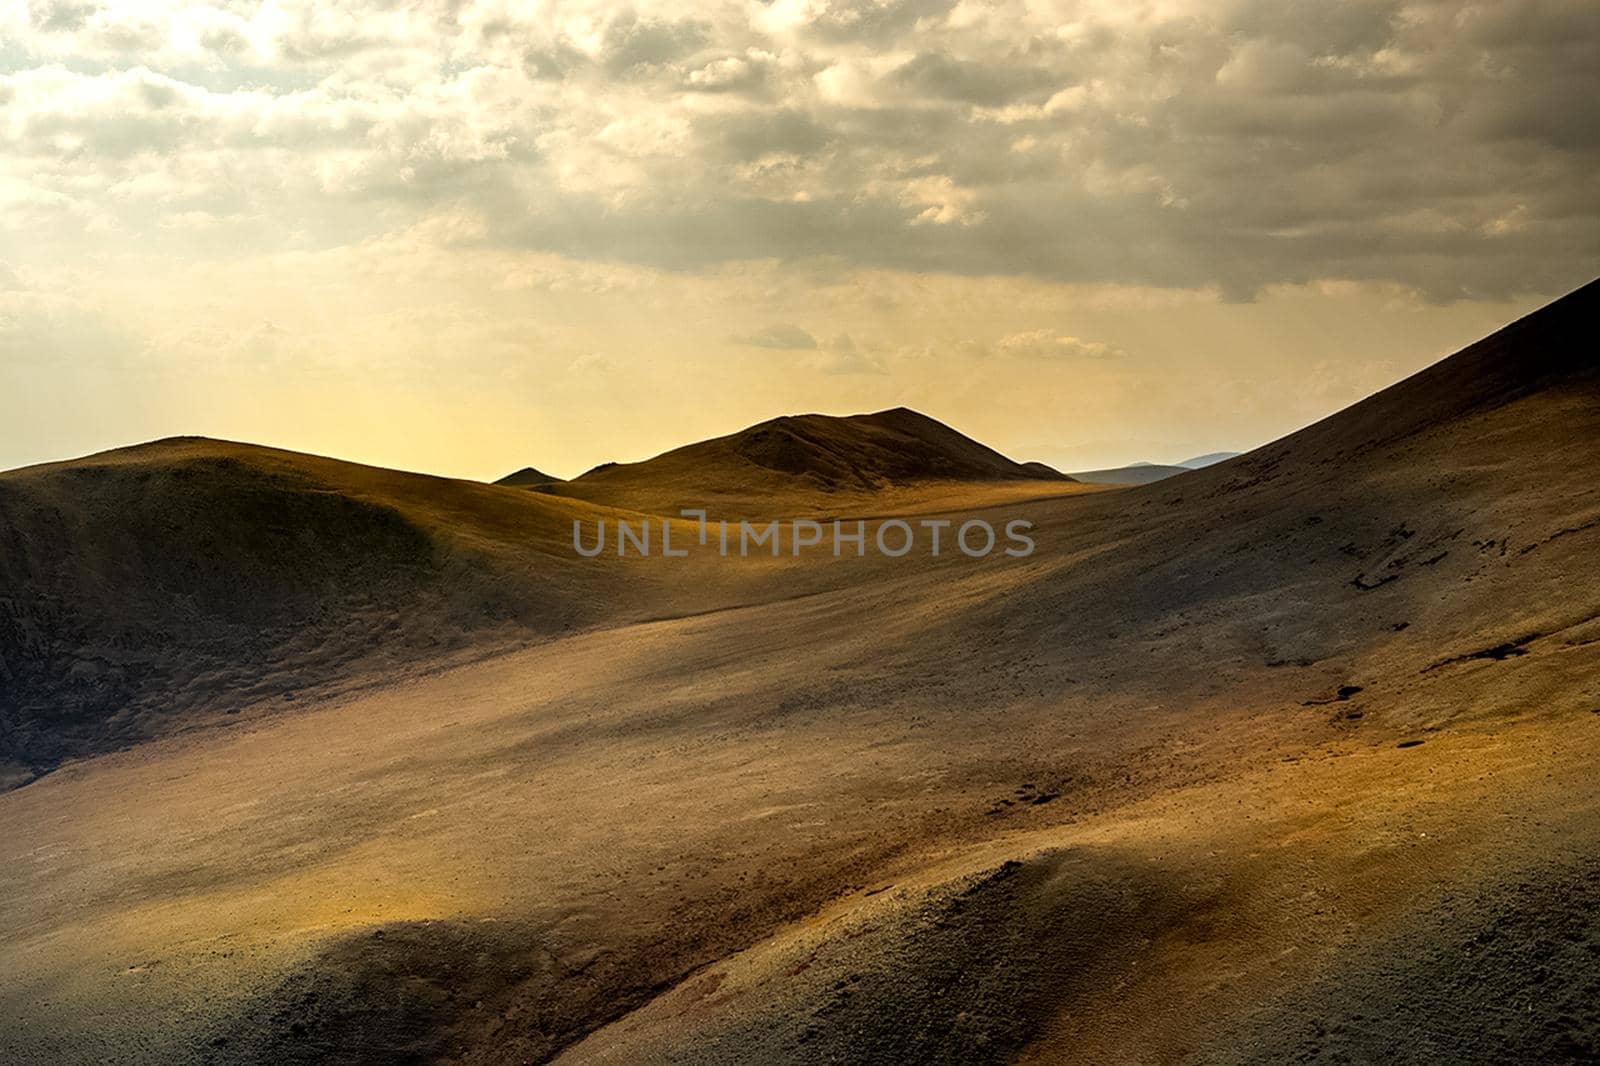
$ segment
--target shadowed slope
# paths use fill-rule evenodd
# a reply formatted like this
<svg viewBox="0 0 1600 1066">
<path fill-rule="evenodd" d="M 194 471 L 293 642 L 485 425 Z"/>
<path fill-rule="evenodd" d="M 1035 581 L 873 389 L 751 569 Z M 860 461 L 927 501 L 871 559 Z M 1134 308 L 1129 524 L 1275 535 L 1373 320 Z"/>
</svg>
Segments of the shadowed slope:
<svg viewBox="0 0 1600 1066">
<path fill-rule="evenodd" d="M 0 604 L 0 759 L 39 769 L 68 756 L 123 745 L 258 698 L 293 700 L 296 689 L 346 675 L 362 660 L 369 667 L 457 651 L 498 632 L 554 633 L 595 618 L 607 575 L 577 565 L 566 545 L 571 517 L 592 511 L 583 504 L 242 445 L 186 437 L 0 475 L 0 587 L 12 592 Z"/>
<path fill-rule="evenodd" d="M 749 607 L 586 631 L 243 730 L 210 731 L 78 764 L 0 798 L 0 1053 L 20 1062 L 121 1057 L 148 1062 L 419 1060 L 732 1063 L 923 1058 L 947 1046 L 973 1061 L 1222 1061 L 1323 1040 L 1329 1022 L 1371 1029 L 1347 1044 L 1467 1060 L 1473 1026 L 1418 1025 L 1381 998 L 1415 973 L 1418 1008 L 1436 1011 L 1449 994 L 1416 944 L 1459 954 L 1475 941 L 1426 932 L 1455 913 L 1447 887 L 1483 885 L 1488 897 L 1461 920 L 1487 933 L 1530 939 L 1574 931 L 1570 920 L 1503 923 L 1500 917 L 1583 874 L 1552 859 L 1600 853 L 1600 701 L 1600 490 L 1589 466 L 1600 417 L 1592 286 L 1368 403 L 1242 458 L 1150 487 L 1018 505 L 1037 527 L 1038 555 L 1024 560 L 910 559 L 799 595 L 813 567 L 803 559 Z M 1578 1047 L 1594 1011 L 1571 997 L 1536 996 L 1538 951 L 1494 949 L 1485 986 L 1515 995 L 1538 1048 Z M 665 575 L 686 603 L 713 572 L 651 564 L 628 576 Z"/>
<path fill-rule="evenodd" d="M 1372 399 L 1249 456 L 1175 482 L 1078 502 L 1074 522 L 1024 583 L 949 582 L 938 624 L 880 627 L 876 652 L 963 706 L 984 708 L 980 727 L 940 723 L 956 746 L 983 729 L 1012 735 L 1020 785 L 994 788 L 993 840 L 962 867 L 926 876 L 902 866 L 878 883 L 911 882 L 894 897 L 862 895 L 711 968 L 569 1051 L 562 1062 L 921 1062 L 947 1054 L 963 1062 L 1059 1061 L 1331 1061 L 1380 1054 L 1406 1061 L 1588 1061 L 1595 1052 L 1600 1016 L 1591 996 L 1600 931 L 1587 911 L 1589 866 L 1571 861 L 1600 847 L 1600 800 L 1587 767 L 1600 750 L 1600 568 L 1600 493 L 1582 458 L 1600 436 L 1599 290 L 1592 285 Z M 1093 904 L 1104 940 L 1090 943 L 1058 914 L 1014 946 L 1011 931 L 1037 921 L 1042 901 L 1072 916 L 1076 897 L 999 894 L 988 912 L 948 914 L 949 901 L 1014 869 L 1039 870 L 1031 848 L 1109 842 L 1150 859 L 1178 887 L 1172 912 L 1125 914 L 1116 897 L 1137 898 L 1145 879 L 1100 862 L 1112 897 Z M 1124 814 L 1065 821 L 1032 835 L 1039 821 L 1104 802 L 1107 788 L 1084 781 L 1093 752 L 1122 747 L 1125 773 L 1161 782 Z M 960 684 L 964 674 L 988 675 L 992 697 Z M 964 942 L 958 930 L 975 918 L 986 935 Z M 997 990 L 986 974 L 1024 978 Z"/>
<path fill-rule="evenodd" d="M 198 438 L 176 438 L 71 461 L 0 472 L 0 785 L 16 783 L 67 758 L 110 750 L 235 714 L 248 704 L 284 708 L 314 686 L 368 679 L 601 623 L 717 607 L 735 601 L 760 567 L 718 568 L 679 588 L 684 571 L 667 573 L 614 558 L 580 559 L 572 549 L 572 524 L 616 517 L 610 509 L 517 489 L 374 468 L 297 453 Z"/>
<path fill-rule="evenodd" d="M 0 474 L 0 589 L 28 590 L 26 595 L 0 595 L 0 787 L 17 783 L 68 758 L 113 749 L 237 712 L 243 704 L 293 702 L 302 690 L 590 625 L 715 608 L 757 597 L 792 595 L 845 579 L 815 568 L 781 588 L 763 579 L 764 569 L 794 569 L 787 559 L 730 568 L 698 558 L 673 571 L 579 558 L 572 549 L 572 522 L 618 517 L 606 503 L 646 508 L 669 497 L 707 504 L 758 499 L 803 507 L 821 494 L 888 514 L 1008 502 L 1073 488 L 1070 482 L 1050 482 L 928 418 L 901 410 L 847 419 L 782 419 L 591 479 L 578 492 L 529 468 L 495 486 L 393 471 L 243 444 L 184 437 Z M 555 495 L 592 495 L 600 504 Z"/>
<path fill-rule="evenodd" d="M 1310 426 L 1244 456 L 1205 468 L 1208 472 L 1269 461 L 1269 457 L 1307 462 L 1352 457 L 1423 431 L 1438 428 L 1475 411 L 1498 407 L 1549 388 L 1592 384 L 1600 368 L 1600 283 L 1597 279 L 1400 382 Z"/>
</svg>

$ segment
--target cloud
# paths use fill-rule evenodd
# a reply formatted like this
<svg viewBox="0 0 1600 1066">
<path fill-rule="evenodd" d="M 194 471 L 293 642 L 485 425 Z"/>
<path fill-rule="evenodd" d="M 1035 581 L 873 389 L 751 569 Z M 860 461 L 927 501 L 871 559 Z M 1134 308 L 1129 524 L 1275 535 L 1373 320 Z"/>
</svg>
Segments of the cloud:
<svg viewBox="0 0 1600 1066">
<path fill-rule="evenodd" d="M 1600 97 L 1600 9 L 1586 0 L 1512 0 L 1485 6 L 1434 0 L 1169 0 L 1160 4 L 981 4 L 936 0 L 783 0 L 765 5 L 578 1 L 558 7 L 461 0 L 443 17 L 429 5 L 291 0 L 255 7 L 158 0 L 132 7 L 43 0 L 1 12 L 0 226 L 131 248 L 200 219 L 259 220 L 253 229 L 215 225 L 217 246 L 262 251 L 289 243 L 358 240 L 442 209 L 468 208 L 491 220 L 485 239 L 500 246 L 598 262 L 699 269 L 735 261 L 831 258 L 849 266 L 1143 286 L 1210 287 L 1242 300 L 1268 285 L 1330 279 L 1404 284 L 1439 300 L 1559 290 L 1588 275 L 1600 250 L 1600 204 L 1587 192 L 1600 152 L 1591 101 Z"/>
<path fill-rule="evenodd" d="M 921 53 L 895 70 L 891 78 L 906 88 L 927 98 L 994 107 L 999 106 L 1059 84 L 1062 73 L 1023 65 L 1002 65 L 960 59 L 941 51 Z"/>
<path fill-rule="evenodd" d="M 138 361 L 143 341 L 93 308 L 67 305 L 53 306 L 46 300 L 27 300 L 22 302 L 0 301 L 0 364 L 10 368 L 59 366 L 64 363 L 99 370 Z"/>
<path fill-rule="evenodd" d="M 1120 349 L 1103 342 L 1091 341 L 1045 329 L 1007 334 L 996 343 L 995 350 L 1000 354 L 1024 358 L 1047 359 L 1115 359 L 1127 354 Z"/>
<path fill-rule="evenodd" d="M 818 348 L 818 343 L 814 337 L 804 329 L 791 324 L 780 323 L 771 325 L 750 334 L 731 338 L 736 343 L 749 346 L 780 350 L 814 350 Z"/>
<path fill-rule="evenodd" d="M 570 375 L 591 376 L 606 376 L 616 373 L 616 366 L 612 361 L 595 353 L 584 353 L 573 359 L 566 367 L 566 373 Z"/>
<path fill-rule="evenodd" d="M 881 358 L 858 347 L 848 334 L 839 334 L 826 345 L 827 355 L 819 363 L 817 369 L 827 375 L 886 374 L 887 370 Z"/>
<path fill-rule="evenodd" d="M 766 55 L 752 50 L 752 56 L 726 56 L 712 60 L 686 74 L 682 85 L 689 90 L 713 93 L 748 91 L 764 83 L 766 71 Z"/>
<path fill-rule="evenodd" d="M 629 76 L 646 75 L 652 71 L 691 54 L 706 40 L 706 29 L 693 19 L 678 21 L 642 18 L 624 9 L 606 26 L 600 52 L 602 64 L 612 75 Z"/>
</svg>

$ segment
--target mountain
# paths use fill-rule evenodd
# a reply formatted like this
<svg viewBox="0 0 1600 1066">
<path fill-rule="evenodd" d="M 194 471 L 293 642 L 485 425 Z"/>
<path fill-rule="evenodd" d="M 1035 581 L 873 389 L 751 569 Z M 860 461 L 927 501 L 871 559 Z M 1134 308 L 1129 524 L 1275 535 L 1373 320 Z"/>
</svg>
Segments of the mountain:
<svg viewBox="0 0 1600 1066">
<path fill-rule="evenodd" d="M 1234 458 L 1243 453 L 1227 451 L 1219 451 L 1189 458 L 1175 465 L 1190 469 L 1198 469 L 1213 465 Z"/>
<path fill-rule="evenodd" d="M 588 618 L 583 605 L 602 584 L 563 550 L 566 524 L 585 506 L 519 492 L 202 438 L 180 438 L 0 474 L 0 588 L 27 591 L 0 600 L 0 763 L 39 770 L 70 757 L 118 747 L 238 711 L 243 702 L 293 700 L 298 689 L 412 657 L 457 650 L 497 630 L 556 632 Z"/>
<path fill-rule="evenodd" d="M 562 481 L 563 479 L 548 475 L 528 465 L 506 476 L 496 480 L 493 484 L 514 487 L 536 487 Z"/>
<path fill-rule="evenodd" d="M 561 495 L 644 512 L 672 514 L 697 502 L 716 509 L 808 512 L 926 496 L 928 487 L 957 483 L 995 487 L 990 498 L 1011 498 L 1018 490 L 1054 492 L 1075 480 L 1042 464 L 1019 464 L 926 415 L 904 408 L 843 417 L 810 414 L 778 417 L 729 435 L 685 446 L 639 463 L 608 463 L 548 490 Z M 1041 482 L 1055 483 L 1055 487 L 1022 485 Z"/>
<path fill-rule="evenodd" d="M 0 784 L 22 781 L 67 759 L 116 749 L 239 714 L 242 706 L 280 710 L 307 688 L 351 683 L 407 662 L 422 662 L 659 611 L 704 609 L 736 598 L 755 570 L 709 572 L 685 590 L 650 573 L 625 577 L 612 557 L 589 564 L 571 551 L 572 524 L 613 514 L 605 504 L 675 514 L 679 505 L 796 507 L 926 503 L 934 507 L 1029 498 L 1078 488 L 1040 463 L 1024 467 L 925 416 L 899 409 L 861 417 L 786 417 L 630 466 L 608 465 L 567 483 L 526 467 L 493 486 L 368 467 L 275 449 L 190 437 L 169 439 L 65 462 L 0 473 L 0 588 L 31 590 L 28 596 L 0 597 Z M 837 573 L 795 577 L 804 585 L 840 580 Z"/>
<path fill-rule="evenodd" d="M 1141 462 L 1122 467 L 1074 472 L 1071 476 L 1081 482 L 1093 484 L 1132 485 L 1145 485 L 1192 470 L 1205 468 L 1238 456 L 1243 453 L 1231 452 L 1215 452 L 1185 460 L 1178 464 L 1160 464 Z"/>
<path fill-rule="evenodd" d="M 1031 476 L 1044 480 L 1054 480 L 1071 481 L 1075 479 L 1040 461 L 1029 461 L 1021 464 L 1021 468 Z"/>
<path fill-rule="evenodd" d="M 1187 472 L 1190 468 L 1183 466 L 1171 466 L 1148 463 L 1137 463 L 1129 466 L 1089 471 L 1077 471 L 1071 475 L 1074 479 L 1087 484 L 1144 485 Z"/>
<path fill-rule="evenodd" d="M 304 689 L 295 706 L 77 761 L 0 796 L 0 1051 L 6 1061 L 206 1062 L 459 1061 L 463 1063 L 1589 1061 L 1600 1037 L 1594 914 L 1600 906 L 1600 691 L 1600 489 L 1591 468 L 1600 428 L 1600 285 L 1589 285 L 1375 396 L 1235 460 L 1125 491 L 1021 492 L 1002 508 L 953 514 L 1031 521 L 1038 551 L 1027 557 L 640 559 L 569 568 L 558 541 L 579 500 L 296 458 L 207 453 L 215 443 L 110 459 L 0 477 L 6 596 L 26 613 L 83 604 L 37 643 L 64 666 L 105 612 L 143 602 L 140 655 L 176 634 L 172 663 L 225 669 L 251 616 L 222 575 L 241 565 L 301 640 L 240 661 L 239 678 L 285 668 L 354 632 L 397 650 L 356 688 Z M 507 645 L 500 629 L 460 626 L 461 656 L 412 662 L 410 637 L 474 612 L 456 582 L 545 605 L 513 616 L 526 631 L 565 616 L 577 623 Z M 967 501 L 973 481 L 863 491 L 867 500 Z M 221 687 L 216 711 L 242 706 L 249 689 Z M 285 491 L 294 521 L 272 527 Z"/>
<path fill-rule="evenodd" d="M 871 692 L 829 700 L 827 720 L 872 722 L 876 781 L 932 772 L 942 802 L 966 793 L 991 829 L 956 825 L 918 861 L 886 862 L 851 878 L 855 889 L 701 971 L 570 1049 L 561 1062 L 1082 1061 L 1558 1060 L 1588 1057 L 1600 1034 L 1591 910 L 1600 900 L 1600 799 L 1589 765 L 1600 749 L 1600 491 L 1585 460 L 1600 432 L 1600 283 L 1592 284 L 1369 399 L 1237 460 L 1143 487 L 1038 505 L 1050 548 L 1024 575 L 930 576 L 926 592 L 897 595 L 873 617 Z M 781 793 L 812 822 L 843 806 L 794 786 Z M 898 734 L 871 710 L 883 698 L 905 703 Z M 807 643 L 806 670 L 852 660 Z M 860 811 L 895 808 L 864 781 Z M 908 743 L 919 755 L 882 756 L 886 743 Z"/>
<path fill-rule="evenodd" d="M 648 570 L 630 572 L 614 557 L 583 561 L 572 550 L 572 522 L 594 523 L 615 513 L 590 504 L 520 489 L 389 470 L 252 445 L 186 436 L 0 474 L 0 751 L 0 788 L 70 760 L 245 716 L 282 713 L 317 691 L 360 684 L 450 658 L 676 608 L 700 610 L 735 599 L 750 573 L 717 568 L 683 588 Z"/>
</svg>

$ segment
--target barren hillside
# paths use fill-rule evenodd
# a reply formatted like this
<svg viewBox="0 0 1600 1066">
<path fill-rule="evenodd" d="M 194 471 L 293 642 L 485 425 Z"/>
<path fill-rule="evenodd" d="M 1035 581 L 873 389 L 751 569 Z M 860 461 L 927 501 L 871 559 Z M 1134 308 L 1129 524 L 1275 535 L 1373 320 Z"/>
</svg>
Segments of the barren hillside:
<svg viewBox="0 0 1600 1066">
<path fill-rule="evenodd" d="M 586 561 L 572 548 L 572 524 L 642 520 L 604 504 L 647 508 L 651 503 L 608 477 L 598 505 L 520 487 L 548 480 L 527 470 L 496 486 L 379 469 L 256 446 L 194 438 L 181 438 L 0 474 L 0 590 L 0 694 L 0 784 L 21 781 L 68 758 L 110 750 L 241 713 L 272 712 L 316 687 L 347 686 L 595 625 L 699 611 L 848 581 L 843 569 L 800 572 L 783 560 L 729 569 L 697 557 L 669 572 L 614 557 Z M 728 455 L 750 453 L 809 470 L 832 469 L 851 448 L 879 440 L 864 461 L 877 463 L 831 504 L 866 516 L 920 504 L 928 510 L 1046 496 L 1073 489 L 1070 482 L 1049 483 L 925 417 L 902 411 L 851 419 L 790 419 L 664 456 L 662 484 L 719 486 L 717 516 L 738 517 L 789 501 L 803 511 L 816 500 L 803 486 L 774 497 L 765 468 Z M 785 591 L 774 591 L 773 570 L 782 571 Z"/>
<path fill-rule="evenodd" d="M 602 465 L 571 481 L 545 487 L 548 492 L 651 513 L 676 514 L 682 507 L 706 507 L 738 517 L 756 514 L 847 514 L 888 503 L 901 511 L 954 499 L 967 506 L 1068 493 L 1074 480 L 1040 463 L 1019 464 L 923 414 L 902 407 L 870 414 L 842 417 L 803 415 L 780 417 L 725 436 L 679 448 L 640 463 Z"/>
<path fill-rule="evenodd" d="M 267 517 L 242 506 L 217 557 L 253 575 L 242 591 L 298 623 L 308 609 L 287 588 L 324 588 L 329 634 L 364 625 L 398 658 L 484 588 L 550 589 L 550 615 L 504 615 L 579 626 L 509 651 L 463 626 L 465 646 L 499 653 L 257 716 L 247 728 L 192 731 L 69 765 L 0 797 L 0 1057 L 17 1062 L 871 1062 L 1589 1061 L 1600 1053 L 1593 856 L 1599 851 L 1600 499 L 1590 455 L 1600 427 L 1594 284 L 1391 389 L 1268 447 L 1168 482 L 1115 492 L 1014 496 L 983 513 L 1032 520 L 1039 550 L 1028 558 L 634 560 L 586 569 L 563 557 L 556 522 L 589 502 L 373 471 L 386 503 L 377 516 L 360 506 L 379 490 L 332 464 L 282 537 L 317 536 L 323 568 L 281 584 L 283 552 L 250 547 Z M 49 468 L 6 475 L 6 535 L 56 543 L 51 567 L 7 573 L 7 586 L 117 606 L 194 575 L 167 573 L 166 499 L 127 491 L 75 535 L 33 533 L 12 500 L 63 500 L 75 474 Z M 630 507 L 676 506 L 695 480 L 663 459 L 656 501 L 645 479 L 626 487 Z M 138 571 L 87 553 L 135 537 Z M 214 607 L 191 632 L 255 620 Z M 753 498 L 748 479 L 694 505 Z M 972 504 L 967 481 L 942 499 L 950 513 Z M 935 479 L 919 488 L 915 510 L 939 507 Z M 400 610 L 413 595 L 436 597 L 432 615 Z M 205 653 L 191 636 L 174 661 Z"/>
</svg>

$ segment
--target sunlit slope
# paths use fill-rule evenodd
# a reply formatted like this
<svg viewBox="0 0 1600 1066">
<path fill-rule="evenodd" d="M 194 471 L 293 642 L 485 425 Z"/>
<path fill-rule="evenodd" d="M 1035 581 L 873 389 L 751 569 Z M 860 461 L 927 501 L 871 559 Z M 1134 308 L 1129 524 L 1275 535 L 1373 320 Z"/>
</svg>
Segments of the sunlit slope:
<svg viewBox="0 0 1600 1066">
<path fill-rule="evenodd" d="M 706 550 L 688 559 L 662 560 L 661 519 L 525 489 L 411 474 L 256 446 L 194 438 L 181 438 L 0 474 L 0 589 L 0 781 L 14 783 L 70 757 L 90 755 L 252 710 L 283 708 L 315 689 L 380 679 L 391 670 L 447 661 L 583 628 L 787 597 L 859 580 L 882 562 L 876 556 L 807 566 L 785 541 L 777 558 L 763 545 L 733 565 Z M 996 482 L 923 482 L 905 494 L 886 489 L 854 498 L 866 519 L 1023 502 L 1056 491 L 1053 484 L 1012 478 Z M 654 558 L 619 557 L 617 520 L 652 529 Z M 581 523 L 591 550 L 602 521 L 610 532 L 599 558 L 582 558 L 574 548 L 574 523 Z M 698 537 L 695 524 L 675 519 L 679 549 Z"/>
<path fill-rule="evenodd" d="M 676 514 L 684 507 L 700 507 L 735 518 L 759 515 L 860 515 L 935 509 L 958 501 L 965 506 L 983 506 L 1075 492 L 1073 480 L 1038 463 L 1020 464 L 925 415 L 901 407 L 871 414 L 840 417 L 817 415 L 784 416 L 725 436 L 679 448 L 641 463 L 603 465 L 571 481 L 542 486 L 542 491 L 651 513 Z"/>
<path fill-rule="evenodd" d="M 1600 430 L 1591 287 L 1366 403 L 1255 453 L 1160 485 L 1015 505 L 1035 525 L 1039 551 L 1027 559 L 912 558 L 840 572 L 826 559 L 637 570 L 692 596 L 718 573 L 756 573 L 761 595 L 717 609 L 614 622 L 239 729 L 190 734 L 73 765 L 0 797 L 0 1053 L 9 1060 L 170 1062 L 567 1061 L 1280 1061 L 1337 1055 L 1463 1061 L 1478 1047 L 1581 1060 L 1597 999 L 1571 994 L 1593 976 L 1589 857 L 1600 852 L 1593 765 L 1600 752 L 1600 494 L 1587 459 Z"/>
<path fill-rule="evenodd" d="M 560 482 L 562 479 L 548 475 L 533 467 L 524 467 L 494 482 L 498 485 L 520 487 L 535 487 Z"/>
<path fill-rule="evenodd" d="M 0 757 L 33 766 L 151 736 L 194 713 L 216 713 L 255 697 L 293 699 L 296 689 L 341 675 L 364 659 L 392 660 L 459 649 L 486 631 L 512 628 L 554 633 L 593 617 L 605 575 L 576 567 L 562 544 L 570 517 L 586 512 L 581 504 L 223 442 L 184 438 L 0 475 L 0 524 L 7 546 L 0 558 L 0 585 L 11 593 L 0 605 L 0 710 L 6 729 Z"/>
<path fill-rule="evenodd" d="M 651 570 L 631 571 L 613 556 L 583 560 L 572 549 L 572 523 L 616 519 L 607 508 L 518 490 L 393 471 L 247 445 L 185 437 L 0 475 L 0 714 L 0 761 L 35 769 L 215 719 L 254 701 L 292 701 L 309 686 L 383 673 L 392 668 L 652 612 L 686 599 Z M 690 585 L 686 603 L 713 606 L 731 594 L 713 574 Z"/>
<path fill-rule="evenodd" d="M 0 601 L 0 776 L 13 782 L 72 758 L 209 722 L 251 704 L 294 701 L 309 687 L 371 679 L 396 665 L 439 661 L 588 626 L 711 609 L 857 580 L 848 567 L 798 568 L 792 557 L 731 567 L 700 556 L 665 566 L 618 559 L 616 520 L 645 521 L 606 505 L 648 509 L 671 497 L 735 520 L 760 510 L 779 517 L 816 512 L 815 470 L 852 463 L 848 492 L 826 497 L 867 518 L 1023 502 L 1078 487 L 1067 481 L 1050 482 L 927 418 L 899 410 L 859 419 L 795 420 L 798 431 L 758 427 L 739 436 L 741 452 L 761 455 L 783 488 L 729 475 L 730 438 L 684 448 L 619 479 L 597 474 L 597 504 L 536 491 L 411 474 L 243 444 L 184 437 L 0 475 L 0 587 L 15 591 Z M 598 559 L 582 559 L 573 548 L 573 522 L 587 526 L 591 546 L 600 521 L 610 523 L 609 547 Z M 787 463 L 806 465 L 810 473 L 773 472 Z"/>
<path fill-rule="evenodd" d="M 1084 501 L 1024 582 L 997 571 L 944 585 L 939 603 L 878 628 L 878 653 L 945 698 L 938 726 L 974 778 L 992 775 L 989 841 L 926 862 L 888 865 L 861 893 L 693 976 L 642 1010 L 568 1051 L 561 1062 L 1329 1061 L 1383 1056 L 1412 1061 L 1585 1061 L 1600 1052 L 1600 929 L 1593 917 L 1600 797 L 1589 771 L 1600 741 L 1600 492 L 1583 459 L 1600 437 L 1596 289 L 1592 286 L 1368 401 L 1248 457 L 1167 485 Z"/>
</svg>

